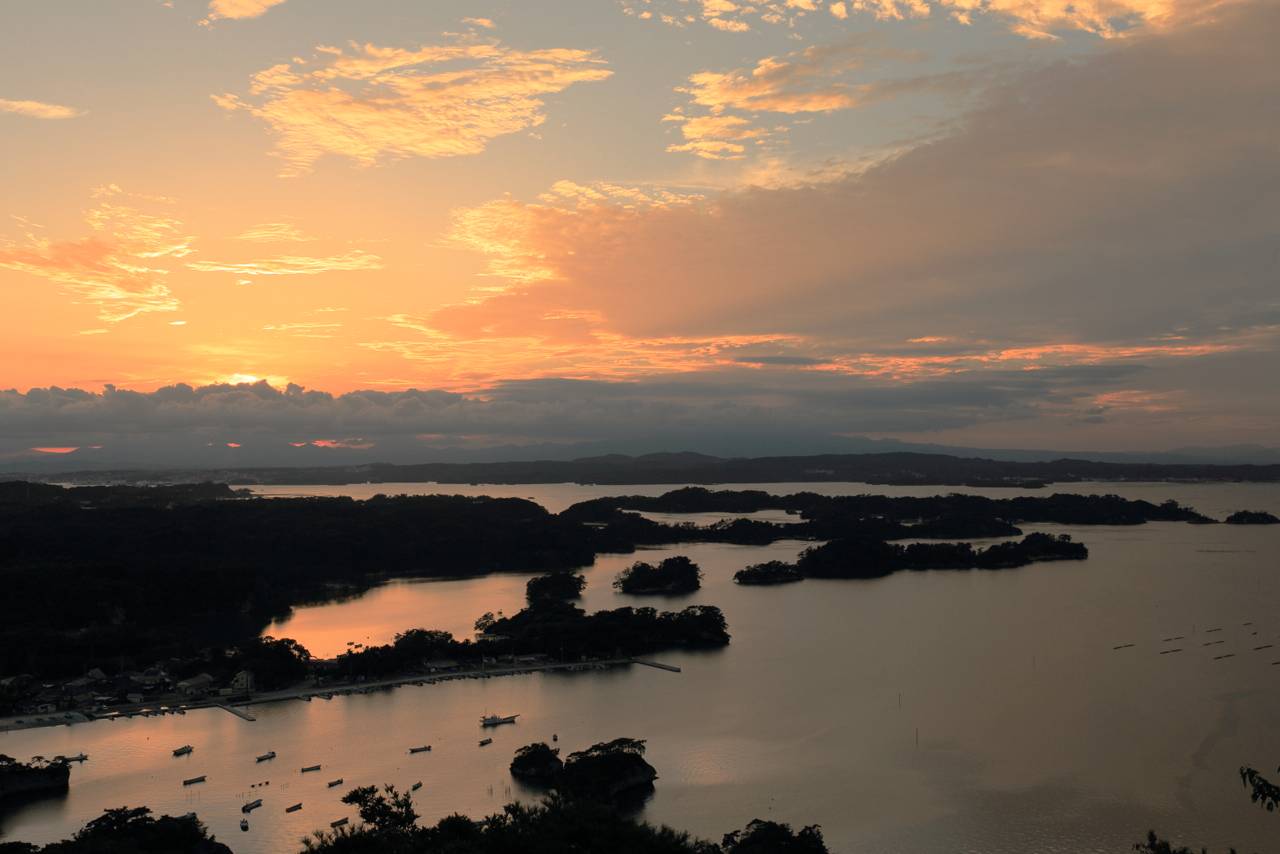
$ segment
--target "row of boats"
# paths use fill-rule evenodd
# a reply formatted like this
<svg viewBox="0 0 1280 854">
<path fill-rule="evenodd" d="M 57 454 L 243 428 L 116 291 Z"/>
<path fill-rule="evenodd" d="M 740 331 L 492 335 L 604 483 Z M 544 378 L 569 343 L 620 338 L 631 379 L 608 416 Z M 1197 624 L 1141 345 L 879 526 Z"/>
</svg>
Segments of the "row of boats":
<svg viewBox="0 0 1280 854">
<path fill-rule="evenodd" d="M 517 722 L 519 714 L 511 715 L 485 715 L 480 718 L 480 725 L 483 730 Z M 248 831 L 250 826 L 247 816 L 254 811 L 263 806 L 263 798 L 256 798 L 244 804 L 240 809 L 246 816 L 240 820 L 241 831 Z M 194 750 L 193 745 L 185 744 L 171 751 L 175 758 L 192 754 Z M 433 749 L 430 744 L 412 746 L 407 750 L 411 755 L 429 752 Z M 207 781 L 207 774 L 182 780 L 184 786 L 196 785 Z M 278 754 L 273 750 L 254 757 L 257 763 L 274 760 Z M 322 764 L 301 767 L 300 772 L 304 774 L 321 770 Z M 285 813 L 293 813 L 303 809 L 302 801 L 286 807 Z M 338 778 L 328 782 L 326 787 L 331 789 L 344 784 L 343 778 Z M 335 829 L 349 823 L 346 817 L 330 823 L 330 827 Z M 479 740 L 480 748 L 492 744 L 494 738 L 486 737 Z M 418 791 L 424 786 L 420 780 L 411 785 L 411 791 Z M 88 757 L 82 755 L 76 759 L 82 761 Z M 270 783 L 254 784 L 254 786 L 267 785 Z"/>
</svg>

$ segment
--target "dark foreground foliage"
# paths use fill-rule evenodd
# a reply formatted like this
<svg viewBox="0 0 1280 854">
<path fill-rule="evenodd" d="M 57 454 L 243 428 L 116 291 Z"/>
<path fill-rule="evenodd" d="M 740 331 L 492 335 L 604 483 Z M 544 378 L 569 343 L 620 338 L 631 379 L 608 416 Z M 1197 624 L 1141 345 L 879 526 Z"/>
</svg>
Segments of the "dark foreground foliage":
<svg viewBox="0 0 1280 854">
<path fill-rule="evenodd" d="M 40 846 L 22 842 L 0 843 L 0 854 L 232 854 L 231 849 L 215 840 L 196 818 L 163 816 L 155 819 L 147 807 L 111 809 L 89 823 L 71 839 Z"/>
<path fill-rule="evenodd" d="M 1257 770 L 1249 766 L 1242 766 L 1239 770 L 1241 781 L 1249 792 L 1251 800 L 1269 812 L 1275 812 L 1280 806 L 1280 787 L 1270 781 Z M 1180 847 L 1157 836 L 1156 831 L 1150 831 L 1145 842 L 1134 845 L 1134 850 L 1147 854 L 1197 854 L 1192 848 Z M 1201 848 L 1199 854 L 1208 854 L 1207 849 Z M 1236 849 L 1230 848 L 1228 854 L 1236 854 Z"/>
<path fill-rule="evenodd" d="M 304 842 L 307 854 L 567 854 L 765 854 L 827 854 L 819 828 L 807 827 L 797 833 L 785 825 L 754 821 L 743 830 L 727 835 L 719 845 L 671 829 L 635 822 L 602 803 L 552 794 L 540 805 L 510 804 L 500 813 L 476 821 L 461 815 L 448 816 L 431 827 L 418 827 L 410 797 L 389 787 L 381 792 L 369 788 L 351 793 L 349 802 L 359 807 L 363 825 L 319 833 Z"/>
<path fill-rule="evenodd" d="M 1280 805 L 1280 787 L 1261 775 L 1256 769 L 1247 766 L 1240 769 L 1241 781 L 1250 792 L 1251 800 L 1269 812 L 1274 812 Z"/>
<path fill-rule="evenodd" d="M 1198 852 L 1190 848 L 1176 845 L 1166 840 L 1159 838 L 1154 831 L 1150 831 L 1145 841 L 1134 846 L 1134 850 L 1146 854 L 1208 854 L 1207 849 L 1201 848 Z M 1230 848 L 1228 854 L 1237 854 L 1236 849 Z"/>
</svg>

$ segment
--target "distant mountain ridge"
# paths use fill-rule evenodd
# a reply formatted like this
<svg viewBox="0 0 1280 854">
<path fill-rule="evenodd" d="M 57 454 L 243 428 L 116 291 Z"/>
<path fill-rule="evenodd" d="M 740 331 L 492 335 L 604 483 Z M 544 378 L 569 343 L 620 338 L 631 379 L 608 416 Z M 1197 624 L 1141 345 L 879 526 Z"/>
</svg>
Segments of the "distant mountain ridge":
<svg viewBox="0 0 1280 854">
<path fill-rule="evenodd" d="M 1243 444 L 1215 447 L 1188 447 L 1156 451 L 1108 451 L 1090 452 L 1038 449 L 977 448 L 825 434 L 808 436 L 760 437 L 739 443 L 730 437 L 689 437 L 685 440 L 637 439 L 568 443 L 548 443 L 478 447 L 385 439 L 349 446 L 286 444 L 269 437 L 240 436 L 231 444 L 200 439 L 176 442 L 176 436 L 160 441 L 140 436 L 125 444 L 88 445 L 57 454 L 34 451 L 8 456 L 0 464 L 0 477 L 32 477 L 49 479 L 69 473 L 88 476 L 90 472 L 151 472 L 179 470 L 240 471 L 281 468 L 312 469 L 383 464 L 393 465 L 452 464 L 578 463 L 641 458 L 652 460 L 707 457 L 720 460 L 909 453 L 1014 462 L 1049 462 L 1065 459 L 1118 463 L 1261 465 L 1280 464 L 1280 448 Z M 675 453 L 666 450 L 672 446 L 683 449 Z"/>
<path fill-rule="evenodd" d="M 107 471 L 68 473 L 45 479 L 75 482 L 183 482 L 210 480 L 238 484 L 289 484 L 418 483 L 422 482 L 516 484 L 572 482 L 588 484 L 712 484 L 845 481 L 885 484 L 1033 486 L 1084 481 L 1219 481 L 1280 482 L 1280 465 L 1122 462 L 1064 458 L 1050 461 L 1021 461 L 910 452 L 763 457 L 724 458 L 689 452 L 632 455 L 612 454 L 571 460 L 398 464 L 376 463 L 345 466 Z"/>
</svg>

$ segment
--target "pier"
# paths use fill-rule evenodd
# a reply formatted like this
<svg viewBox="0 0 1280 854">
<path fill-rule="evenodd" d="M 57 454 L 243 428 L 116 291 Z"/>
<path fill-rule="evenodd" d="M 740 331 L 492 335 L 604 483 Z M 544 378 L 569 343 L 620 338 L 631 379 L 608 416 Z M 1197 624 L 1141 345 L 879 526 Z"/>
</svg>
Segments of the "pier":
<svg viewBox="0 0 1280 854">
<path fill-rule="evenodd" d="M 654 668 L 676 673 L 683 672 L 679 666 L 660 663 L 655 661 L 634 658 L 630 660 L 634 663 Z"/>
<path fill-rule="evenodd" d="M 239 709 L 223 704 L 216 704 L 216 707 L 228 712 L 246 721 L 252 722 L 257 721 L 255 717 L 245 710 Z"/>
</svg>

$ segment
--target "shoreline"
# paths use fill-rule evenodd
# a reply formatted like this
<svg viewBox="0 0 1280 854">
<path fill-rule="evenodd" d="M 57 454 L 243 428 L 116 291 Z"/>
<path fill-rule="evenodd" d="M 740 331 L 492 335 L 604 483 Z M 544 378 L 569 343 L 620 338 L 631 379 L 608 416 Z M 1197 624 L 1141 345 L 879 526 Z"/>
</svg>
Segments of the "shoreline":
<svg viewBox="0 0 1280 854">
<path fill-rule="evenodd" d="M 554 662 L 485 667 L 462 671 L 438 672 L 426 671 L 361 682 L 347 682 L 327 684 L 300 684 L 284 689 L 234 697 L 210 698 L 174 705 L 162 701 L 152 704 L 138 704 L 110 707 L 98 712 L 72 711 L 53 713 L 44 716 L 0 718 L 0 734 L 104 720 L 110 721 L 123 718 L 154 717 L 208 709 L 222 709 L 250 721 L 253 717 L 238 713 L 236 709 L 291 700 L 331 699 L 335 697 L 392 689 L 409 685 L 423 686 L 451 681 L 521 675 L 540 672 L 602 670 L 634 664 L 640 664 L 671 672 L 681 672 L 678 667 L 630 657 L 572 662 Z"/>
</svg>

